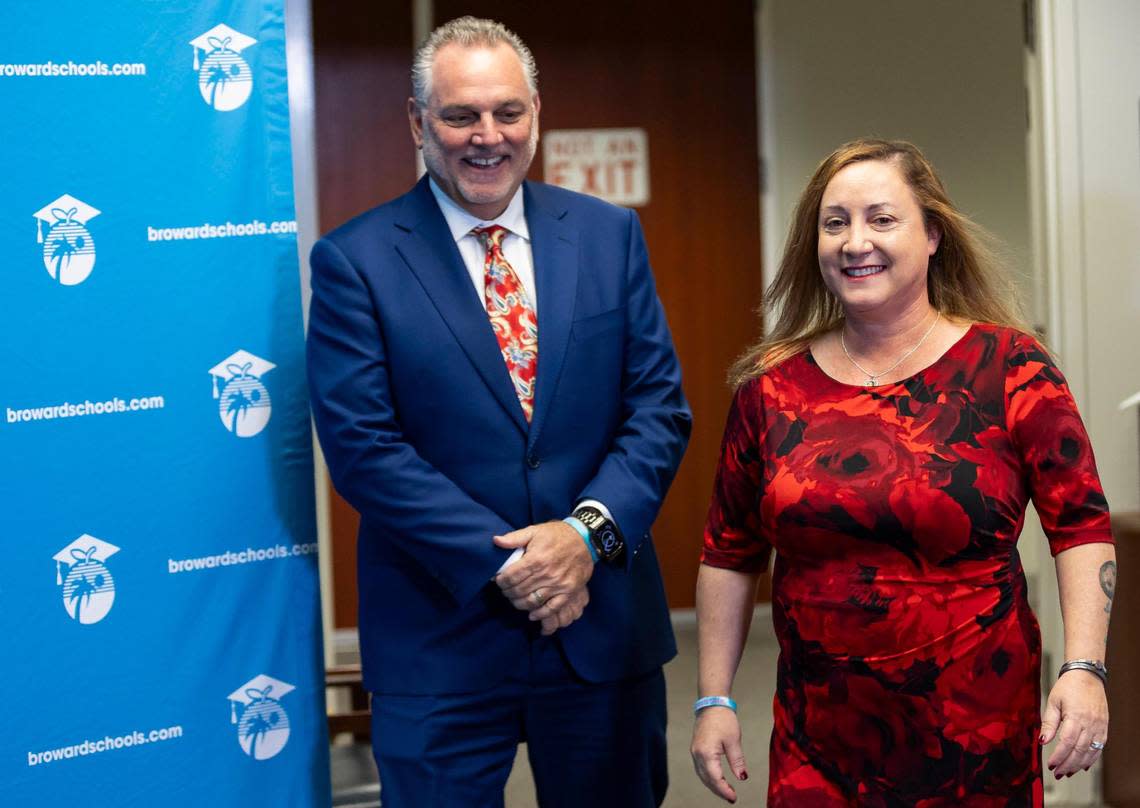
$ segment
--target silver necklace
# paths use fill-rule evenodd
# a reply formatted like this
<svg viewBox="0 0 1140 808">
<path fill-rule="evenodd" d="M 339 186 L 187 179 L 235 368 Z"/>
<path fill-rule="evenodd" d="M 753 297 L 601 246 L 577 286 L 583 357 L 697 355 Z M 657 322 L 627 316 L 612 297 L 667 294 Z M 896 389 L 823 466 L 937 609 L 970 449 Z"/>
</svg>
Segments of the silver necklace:
<svg viewBox="0 0 1140 808">
<path fill-rule="evenodd" d="M 842 328 L 840 335 L 841 346 L 849 362 L 867 377 L 864 386 L 870 387 L 879 385 L 879 379 L 887 375 L 918 350 L 932 332 L 940 317 L 940 312 L 936 310 L 936 315 L 930 326 L 916 344 L 905 353 L 887 369 L 877 372 L 871 372 L 857 363 L 846 347 Z"/>
</svg>

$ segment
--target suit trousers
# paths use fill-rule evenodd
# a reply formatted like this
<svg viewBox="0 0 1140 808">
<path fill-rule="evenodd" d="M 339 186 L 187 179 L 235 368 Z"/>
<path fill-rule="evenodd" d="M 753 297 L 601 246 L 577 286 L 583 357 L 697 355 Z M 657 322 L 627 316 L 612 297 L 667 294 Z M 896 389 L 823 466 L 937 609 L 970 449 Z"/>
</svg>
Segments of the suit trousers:
<svg viewBox="0 0 1140 808">
<path fill-rule="evenodd" d="M 499 685 L 476 693 L 408 696 L 374 693 L 372 703 L 373 750 L 380 776 L 383 808 L 502 808 L 504 789 L 520 742 L 525 742 L 541 808 L 655 808 L 663 802 L 667 786 L 665 681 L 661 668 L 635 678 L 600 684 L 587 683 L 571 671 L 556 636 L 542 637 L 534 624 L 528 655 Z"/>
</svg>

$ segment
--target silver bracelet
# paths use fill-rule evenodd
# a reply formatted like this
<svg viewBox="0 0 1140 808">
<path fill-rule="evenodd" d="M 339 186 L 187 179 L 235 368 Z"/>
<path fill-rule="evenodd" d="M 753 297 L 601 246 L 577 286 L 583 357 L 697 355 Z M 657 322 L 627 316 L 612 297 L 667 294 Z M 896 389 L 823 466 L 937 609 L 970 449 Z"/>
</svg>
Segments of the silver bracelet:
<svg viewBox="0 0 1140 808">
<path fill-rule="evenodd" d="M 1106 666 L 1098 660 L 1080 659 L 1065 661 L 1061 666 L 1059 672 L 1058 677 L 1072 670 L 1083 670 L 1092 673 L 1100 679 L 1103 684 L 1107 685 L 1108 672 Z"/>
</svg>

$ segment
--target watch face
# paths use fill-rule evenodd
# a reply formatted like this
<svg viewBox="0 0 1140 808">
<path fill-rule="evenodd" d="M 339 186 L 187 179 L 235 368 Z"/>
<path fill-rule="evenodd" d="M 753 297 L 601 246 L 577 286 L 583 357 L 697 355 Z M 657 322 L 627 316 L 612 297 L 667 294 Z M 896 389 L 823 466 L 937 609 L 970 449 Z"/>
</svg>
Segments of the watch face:
<svg viewBox="0 0 1140 808">
<path fill-rule="evenodd" d="M 620 545 L 619 540 L 615 532 L 612 528 L 607 526 L 598 532 L 598 536 L 605 556 L 610 557 L 618 550 Z"/>
<path fill-rule="evenodd" d="M 601 513 L 598 509 L 587 506 L 575 511 L 574 516 L 584 524 L 590 532 L 590 538 L 598 555 L 608 561 L 615 559 L 624 550 L 624 542 L 615 525 Z"/>
</svg>

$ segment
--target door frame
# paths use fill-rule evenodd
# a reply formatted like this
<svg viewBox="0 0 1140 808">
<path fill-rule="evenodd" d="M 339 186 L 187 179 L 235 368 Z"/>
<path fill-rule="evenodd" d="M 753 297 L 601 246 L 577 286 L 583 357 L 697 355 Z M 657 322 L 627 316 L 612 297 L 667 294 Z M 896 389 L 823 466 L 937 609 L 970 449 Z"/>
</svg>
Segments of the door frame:
<svg viewBox="0 0 1140 808">
<path fill-rule="evenodd" d="M 1087 270 L 1083 253 L 1078 31 L 1075 0 L 1023 0 L 1027 20 L 1026 79 L 1029 98 L 1028 157 L 1029 199 L 1034 272 L 1047 343 L 1065 369 L 1069 387 L 1080 408 L 1087 405 L 1090 387 L 1087 325 L 1088 309 L 1086 296 Z M 1064 660 L 1064 633 L 1054 561 L 1049 553 L 1041 552 L 1027 573 L 1038 583 L 1034 607 L 1042 630 L 1042 692 L 1047 695 Z M 1046 805 L 1092 805 L 1101 802 L 1103 782 L 1099 761 L 1090 776 L 1058 781 L 1045 777 Z"/>
</svg>

